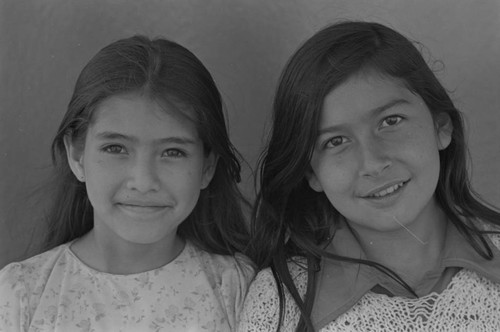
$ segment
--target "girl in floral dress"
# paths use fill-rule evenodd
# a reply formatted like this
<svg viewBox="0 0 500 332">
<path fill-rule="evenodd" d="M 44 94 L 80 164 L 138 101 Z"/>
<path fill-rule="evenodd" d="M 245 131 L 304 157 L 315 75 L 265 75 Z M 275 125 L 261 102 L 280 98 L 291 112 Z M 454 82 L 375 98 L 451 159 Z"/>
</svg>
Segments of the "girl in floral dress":
<svg viewBox="0 0 500 332">
<path fill-rule="evenodd" d="M 241 254 L 248 237 L 242 211 L 245 202 L 237 187 L 240 169 L 237 153 L 228 139 L 220 95 L 208 71 L 190 51 L 176 43 L 166 40 L 136 36 L 114 42 L 98 52 L 83 69 L 77 81 L 72 98 L 52 145 L 52 155 L 58 177 L 52 208 L 48 217 L 47 251 L 21 262 L 9 264 L 0 273 L 0 331 L 233 331 L 253 270 L 250 261 Z"/>
</svg>

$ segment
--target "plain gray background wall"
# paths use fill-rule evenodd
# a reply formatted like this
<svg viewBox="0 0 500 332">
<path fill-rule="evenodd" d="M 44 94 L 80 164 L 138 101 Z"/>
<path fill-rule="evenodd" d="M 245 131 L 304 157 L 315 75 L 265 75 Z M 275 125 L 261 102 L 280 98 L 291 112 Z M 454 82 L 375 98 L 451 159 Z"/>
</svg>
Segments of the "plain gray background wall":
<svg viewBox="0 0 500 332">
<path fill-rule="evenodd" d="M 471 155 L 474 163 L 473 183 L 478 193 L 495 205 L 500 206 L 500 135 L 497 131 L 500 123 L 500 0 L 462 0 L 421 1 L 401 0 L 177 0 L 136 1 L 100 0 L 0 0 L 0 267 L 27 254 L 28 243 L 38 240 L 43 231 L 39 211 L 31 194 L 44 180 L 50 168 L 50 143 L 67 105 L 77 76 L 84 65 L 98 50 L 115 40 L 135 34 L 167 37 L 185 46 L 198 56 L 211 72 L 226 101 L 231 139 L 250 164 L 254 166 L 269 127 L 269 113 L 277 79 L 286 60 L 301 43 L 319 29 L 340 19 L 358 19 L 376 21 L 389 25 L 412 39 L 420 41 L 426 47 L 425 56 L 431 61 L 440 60 L 445 64 L 434 63 L 438 76 L 452 95 L 456 105 L 467 115 Z M 253 196 L 250 172 L 246 167 L 243 179 L 243 189 L 249 196 Z"/>
</svg>

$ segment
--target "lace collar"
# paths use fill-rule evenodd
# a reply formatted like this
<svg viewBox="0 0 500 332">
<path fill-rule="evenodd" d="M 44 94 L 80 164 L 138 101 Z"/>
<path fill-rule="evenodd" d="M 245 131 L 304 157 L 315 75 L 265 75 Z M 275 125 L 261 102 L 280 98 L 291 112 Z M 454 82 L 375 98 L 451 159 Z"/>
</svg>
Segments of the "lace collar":
<svg viewBox="0 0 500 332">
<path fill-rule="evenodd" d="M 372 267 L 362 264 L 356 264 L 323 259 L 321 265 L 321 269 L 318 273 L 315 299 L 311 318 L 316 329 L 320 329 L 348 310 L 368 292 L 375 287 L 381 287 L 393 294 L 401 296 L 413 297 L 407 290 L 385 274 Z M 418 286 L 416 291 L 419 295 L 419 288 L 427 289 L 432 291 L 432 285 L 438 283 L 440 278 L 448 272 L 457 271 L 461 268 L 469 269 L 495 282 L 500 284 L 500 252 L 486 234 L 485 238 L 493 252 L 494 258 L 490 260 L 483 259 L 462 236 L 453 224 L 448 223 L 446 232 L 445 245 L 439 267 L 427 274 L 422 283 L 422 287 Z M 361 247 L 350 231 L 345 227 L 337 231 L 332 242 L 328 247 L 326 251 L 345 256 L 359 258 L 366 257 Z"/>
</svg>

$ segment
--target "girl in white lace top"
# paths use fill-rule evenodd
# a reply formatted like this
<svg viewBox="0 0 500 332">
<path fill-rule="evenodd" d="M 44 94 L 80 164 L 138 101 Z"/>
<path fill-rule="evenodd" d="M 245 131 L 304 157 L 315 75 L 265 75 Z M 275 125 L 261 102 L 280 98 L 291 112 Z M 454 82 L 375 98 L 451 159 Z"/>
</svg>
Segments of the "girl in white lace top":
<svg viewBox="0 0 500 332">
<path fill-rule="evenodd" d="M 462 116 L 417 49 L 406 37 L 381 24 L 364 22 L 343 22 L 325 28 L 306 41 L 290 59 L 281 77 L 274 103 L 273 129 L 260 165 L 260 188 L 253 225 L 252 255 L 261 270 L 249 289 L 238 331 L 500 331 L 500 239 L 495 230 L 500 223 L 500 214 L 477 198 L 469 185 Z"/>
<path fill-rule="evenodd" d="M 242 209 L 245 203 L 238 189 L 240 166 L 236 152 L 228 139 L 220 95 L 207 69 L 190 51 L 178 44 L 161 38 L 152 40 L 141 35 L 114 42 L 98 52 L 85 67 L 78 78 L 72 98 L 52 145 L 52 154 L 56 169 L 54 203 L 47 218 L 50 223 L 47 244 L 49 250 L 19 263 L 12 263 L 0 271 L 0 331 L 233 331 L 253 272 L 251 262 L 239 253 L 248 241 Z"/>
</svg>

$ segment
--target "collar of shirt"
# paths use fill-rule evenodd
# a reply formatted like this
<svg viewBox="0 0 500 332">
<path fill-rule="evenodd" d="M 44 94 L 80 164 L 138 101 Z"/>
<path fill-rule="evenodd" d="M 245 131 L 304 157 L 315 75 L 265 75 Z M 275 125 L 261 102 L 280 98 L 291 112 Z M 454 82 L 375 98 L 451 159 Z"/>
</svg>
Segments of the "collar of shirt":
<svg viewBox="0 0 500 332">
<path fill-rule="evenodd" d="M 322 328 L 348 310 L 368 292 L 374 289 L 383 290 L 396 296 L 414 297 L 406 289 L 383 272 L 364 264 L 359 264 L 337 261 L 324 258 L 321 264 L 321 270 L 318 274 L 315 299 L 311 318 L 316 329 Z M 419 295 L 424 295 L 434 291 L 441 292 L 435 288 L 446 286 L 456 272 L 462 268 L 471 270 L 495 282 L 500 283 L 500 252 L 486 234 L 485 238 L 493 252 L 494 258 L 491 260 L 483 259 L 463 237 L 454 225 L 448 223 L 446 234 L 445 243 L 440 265 L 434 270 L 430 271 L 414 290 Z M 326 250 L 331 253 L 353 258 L 365 259 L 366 256 L 358 242 L 350 231 L 345 226 L 336 231 L 333 241 Z"/>
</svg>

